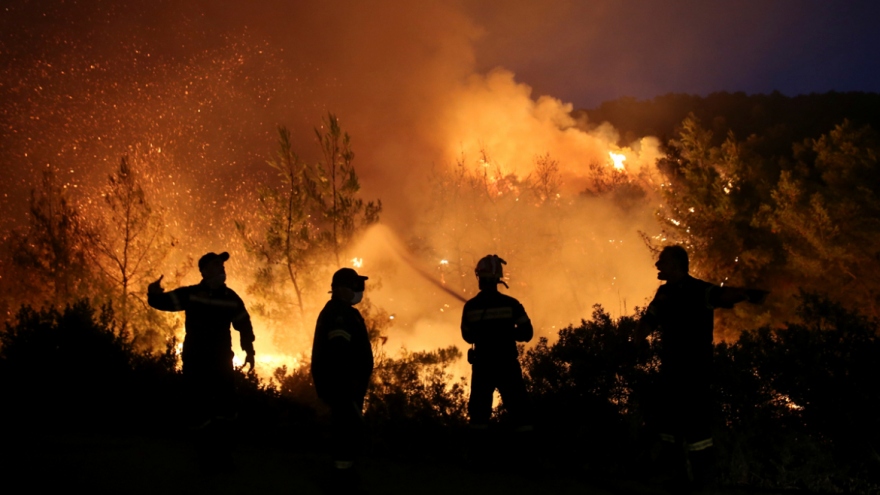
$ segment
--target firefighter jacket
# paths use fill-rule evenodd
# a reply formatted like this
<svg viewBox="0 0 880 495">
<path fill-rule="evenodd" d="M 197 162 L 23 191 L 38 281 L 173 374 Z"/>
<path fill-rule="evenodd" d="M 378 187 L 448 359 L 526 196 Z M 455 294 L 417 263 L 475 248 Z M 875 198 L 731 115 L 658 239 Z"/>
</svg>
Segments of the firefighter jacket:
<svg viewBox="0 0 880 495">
<path fill-rule="evenodd" d="M 660 287 L 647 309 L 646 317 L 659 328 L 660 342 L 659 355 L 662 373 L 687 375 L 696 378 L 707 375 L 711 370 L 713 355 L 714 308 L 733 307 L 722 302 L 721 294 L 725 289 L 687 275 L 676 283 L 668 282 Z"/>
<path fill-rule="evenodd" d="M 365 323 L 359 311 L 348 302 L 338 299 L 332 299 L 326 303 L 318 318 L 313 342 L 311 370 L 317 393 L 320 398 L 331 405 L 338 401 L 362 401 L 366 393 L 373 367 L 373 353 Z"/>
<path fill-rule="evenodd" d="M 164 311 L 185 311 L 185 337 L 182 355 L 183 363 L 198 361 L 228 359 L 231 364 L 232 352 L 230 325 L 239 332 L 241 348 L 248 352 L 253 352 L 254 333 L 249 315 L 241 298 L 231 289 L 224 285 L 220 288 L 212 289 L 203 283 L 197 285 L 182 287 L 169 292 L 148 294 L 148 304 L 154 308 Z"/>
<path fill-rule="evenodd" d="M 528 342 L 533 336 L 533 328 L 524 308 L 516 299 L 496 291 L 482 290 L 473 298 L 466 302 L 463 310 L 461 326 L 463 339 L 470 344 L 474 344 L 476 353 L 480 359 L 517 359 L 516 342 Z"/>
</svg>

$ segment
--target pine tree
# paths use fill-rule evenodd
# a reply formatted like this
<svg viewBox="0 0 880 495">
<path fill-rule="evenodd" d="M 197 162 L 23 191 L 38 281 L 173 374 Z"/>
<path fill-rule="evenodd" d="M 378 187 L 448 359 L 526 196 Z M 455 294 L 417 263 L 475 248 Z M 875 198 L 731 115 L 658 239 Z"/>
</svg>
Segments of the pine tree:
<svg viewBox="0 0 880 495">
<path fill-rule="evenodd" d="M 251 229 L 243 220 L 236 220 L 236 226 L 248 252 L 258 263 L 255 283 L 248 288 L 249 293 L 257 297 L 258 303 L 252 306 L 255 312 L 277 323 L 288 322 L 296 311 L 300 325 L 319 301 L 314 286 L 326 283 L 323 278 L 342 265 L 343 256 L 362 229 L 377 221 L 381 210 L 381 201 L 365 203 L 358 195 L 360 186 L 353 164 L 354 155 L 350 145 L 350 137 L 342 131 L 335 116 L 330 114 L 325 124 L 326 132 L 315 129 L 322 151 L 322 162 L 313 165 L 301 160 L 293 148 L 290 132 L 284 127 L 279 127 L 279 148 L 275 158 L 267 163 L 278 172 L 278 181 L 259 190 L 259 207 L 255 224 Z M 289 294 L 292 289 L 295 304 L 291 304 Z"/>
<path fill-rule="evenodd" d="M 714 283 L 742 286 L 762 285 L 770 287 L 780 283 L 781 272 L 776 262 L 779 255 L 779 243 L 757 219 L 763 203 L 770 200 L 770 189 L 766 186 L 775 182 L 776 164 L 753 153 L 749 142 L 739 142 L 731 133 L 720 146 L 712 146 L 713 134 L 702 127 L 693 114 L 684 120 L 678 138 L 669 141 L 666 156 L 657 163 L 663 182 L 659 188 L 664 205 L 655 213 L 663 229 L 662 241 L 651 244 L 680 244 L 688 250 L 691 258 L 691 270 L 694 275 Z M 757 314 L 748 307 L 737 307 L 736 311 L 723 315 L 726 320 L 739 320 L 720 327 L 751 327 L 766 324 L 769 314 Z M 776 298 L 772 304 L 781 304 Z"/>
<path fill-rule="evenodd" d="M 88 242 L 92 233 L 84 221 L 79 209 L 70 199 L 65 186 L 59 185 L 53 167 L 48 167 L 42 174 L 40 184 L 31 191 L 26 226 L 12 233 L 9 239 L 13 268 L 18 272 L 16 277 L 21 286 L 18 296 L 23 304 L 38 306 L 45 304 L 60 307 L 77 299 L 92 296 L 96 285 L 87 256 Z"/>
<path fill-rule="evenodd" d="M 279 130 L 279 150 L 275 158 L 266 162 L 278 172 L 279 185 L 259 189 L 259 207 L 258 214 L 263 231 L 257 236 L 251 234 L 243 220 L 236 220 L 236 227 L 249 253 L 260 261 L 256 283 L 248 291 L 261 297 L 263 304 L 258 309 L 271 318 L 282 318 L 290 313 L 285 300 L 283 288 L 285 281 L 290 283 L 296 298 L 296 306 L 301 319 L 305 314 L 304 292 L 311 285 L 318 254 L 318 230 L 312 215 L 315 183 L 310 177 L 309 167 L 293 150 L 289 130 L 282 126 Z"/>
<path fill-rule="evenodd" d="M 382 208 L 381 200 L 366 203 L 357 196 L 360 186 L 353 164 L 354 156 L 350 143 L 350 136 L 343 132 L 335 115 L 330 113 L 320 129 L 316 127 L 315 131 L 324 159 L 316 166 L 315 199 L 323 217 L 329 226 L 323 238 L 332 250 L 337 268 L 342 266 L 340 257 L 360 229 L 377 221 Z"/>
<path fill-rule="evenodd" d="M 880 137 L 870 128 L 856 128 L 846 121 L 819 138 L 807 141 L 795 149 L 796 167 L 783 171 L 769 201 L 762 211 L 765 223 L 781 241 L 785 261 L 796 285 L 811 291 L 826 293 L 842 303 L 876 317 L 880 312 L 877 303 L 880 287 L 877 281 L 880 276 L 880 201 L 876 193 L 880 183 Z"/>
<path fill-rule="evenodd" d="M 91 237 L 92 257 L 111 288 L 110 298 L 117 308 L 119 325 L 123 331 L 129 329 L 132 322 L 143 320 L 148 312 L 146 302 L 142 296 L 146 283 L 154 278 L 155 270 L 164 259 L 175 244 L 175 240 L 166 234 L 162 212 L 154 209 L 150 204 L 143 189 L 137 169 L 130 162 L 129 157 L 123 156 L 117 169 L 109 176 L 107 188 L 102 195 L 104 202 L 104 214 L 95 220 L 96 227 Z"/>
</svg>

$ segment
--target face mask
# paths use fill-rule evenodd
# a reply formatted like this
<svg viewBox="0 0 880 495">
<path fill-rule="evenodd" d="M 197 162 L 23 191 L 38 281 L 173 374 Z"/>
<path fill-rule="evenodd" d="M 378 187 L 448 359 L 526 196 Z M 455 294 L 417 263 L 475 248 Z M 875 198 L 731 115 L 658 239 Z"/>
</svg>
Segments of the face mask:
<svg viewBox="0 0 880 495">
<path fill-rule="evenodd" d="M 352 294 L 354 294 L 351 301 L 351 305 L 355 305 L 362 301 L 363 295 L 363 291 L 359 291 Z"/>
<path fill-rule="evenodd" d="M 221 286 L 225 283 L 226 279 L 226 273 L 221 273 L 209 278 L 204 279 L 207 284 L 212 287 L 217 287 Z"/>
</svg>

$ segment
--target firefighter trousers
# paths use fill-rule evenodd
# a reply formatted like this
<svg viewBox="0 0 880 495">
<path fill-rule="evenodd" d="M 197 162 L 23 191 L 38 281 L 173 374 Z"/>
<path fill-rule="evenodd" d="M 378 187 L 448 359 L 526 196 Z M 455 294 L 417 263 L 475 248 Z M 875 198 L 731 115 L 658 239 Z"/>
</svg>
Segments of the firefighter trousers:
<svg viewBox="0 0 880 495">
<path fill-rule="evenodd" d="M 522 369 L 517 359 L 513 359 L 483 360 L 478 361 L 472 365 L 471 392 L 468 405 L 470 421 L 472 425 L 487 425 L 491 416 L 493 396 L 495 389 L 499 391 L 505 408 L 510 414 L 514 423 L 518 426 L 531 426 L 531 410 L 522 374 Z"/>
</svg>

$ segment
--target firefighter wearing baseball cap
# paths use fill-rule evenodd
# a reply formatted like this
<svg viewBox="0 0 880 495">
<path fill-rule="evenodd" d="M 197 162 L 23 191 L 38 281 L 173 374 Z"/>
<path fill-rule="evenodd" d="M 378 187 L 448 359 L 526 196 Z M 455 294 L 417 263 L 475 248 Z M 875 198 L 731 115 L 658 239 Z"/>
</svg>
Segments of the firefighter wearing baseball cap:
<svg viewBox="0 0 880 495">
<path fill-rule="evenodd" d="M 224 264 L 229 258 L 228 252 L 216 253 L 210 252 L 199 258 L 198 265 L 202 278 L 200 284 L 178 288 L 166 293 L 160 284 L 164 275 L 148 286 L 148 303 L 155 309 L 174 312 L 182 310 L 185 314 L 185 336 L 182 353 L 184 379 L 187 385 L 193 423 L 198 429 L 207 430 L 219 428 L 236 414 L 234 407 L 234 376 L 232 343 L 230 326 L 239 332 L 241 348 L 247 353 L 245 362 L 253 369 L 255 356 L 253 344 L 255 338 L 249 314 L 241 298 L 225 284 L 226 276 Z M 203 446 L 211 459 L 207 462 L 223 464 L 231 461 L 231 457 L 218 458 L 219 452 L 210 452 L 220 440 Z M 209 468 L 223 468 L 215 465 Z"/>
<path fill-rule="evenodd" d="M 480 291 L 476 296 L 465 303 L 461 323 L 462 338 L 473 347 L 468 352 L 468 361 L 472 366 L 471 391 L 468 406 L 471 427 L 478 430 L 487 428 L 491 414 L 493 393 L 497 389 L 519 432 L 532 430 L 530 408 L 519 361 L 516 342 L 529 342 L 533 336 L 533 327 L 524 307 L 515 298 L 499 293 L 498 284 L 508 285 L 502 280 L 504 260 L 493 254 L 480 259 L 475 269 Z"/>
<path fill-rule="evenodd" d="M 365 429 L 363 414 L 364 401 L 373 367 L 373 353 L 365 322 L 359 311 L 353 307 L 362 300 L 367 278 L 350 268 L 341 268 L 333 274 L 331 285 L 331 298 L 320 313 L 317 320 L 312 352 L 311 372 L 318 395 L 331 409 L 333 473 L 331 481 L 338 490 L 344 491 L 356 488 L 357 476 L 353 467 Z"/>
</svg>

